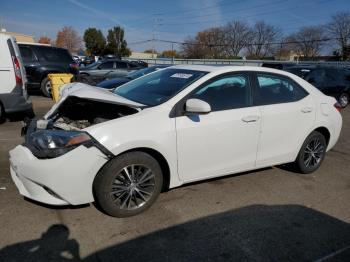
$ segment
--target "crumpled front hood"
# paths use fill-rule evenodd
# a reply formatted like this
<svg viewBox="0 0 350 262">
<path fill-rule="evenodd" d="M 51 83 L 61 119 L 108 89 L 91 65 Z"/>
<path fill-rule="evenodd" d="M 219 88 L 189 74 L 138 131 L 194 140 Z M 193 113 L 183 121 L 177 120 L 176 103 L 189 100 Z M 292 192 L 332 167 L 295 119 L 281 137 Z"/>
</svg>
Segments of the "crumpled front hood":
<svg viewBox="0 0 350 262">
<path fill-rule="evenodd" d="M 61 98 L 47 113 L 44 118 L 48 118 L 49 116 L 53 114 L 63 101 L 68 97 L 73 96 L 81 98 L 88 99 L 96 101 L 112 103 L 137 108 L 141 107 L 145 105 L 127 99 L 123 97 L 113 93 L 107 90 L 89 85 L 82 83 L 71 83 L 65 85 L 61 90 L 60 94 Z"/>
</svg>

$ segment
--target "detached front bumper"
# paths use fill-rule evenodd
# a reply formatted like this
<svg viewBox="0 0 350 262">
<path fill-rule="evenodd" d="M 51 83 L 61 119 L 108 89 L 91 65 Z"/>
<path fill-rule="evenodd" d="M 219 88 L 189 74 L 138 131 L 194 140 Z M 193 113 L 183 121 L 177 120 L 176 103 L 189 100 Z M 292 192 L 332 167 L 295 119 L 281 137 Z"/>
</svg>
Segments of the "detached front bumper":
<svg viewBox="0 0 350 262">
<path fill-rule="evenodd" d="M 10 164 L 11 176 L 21 195 L 27 197 L 36 201 L 52 205 L 76 205 L 89 203 L 94 201 L 92 189 L 93 185 L 93 181 L 100 168 L 106 163 L 108 159 L 100 150 L 95 147 L 86 148 L 85 146 L 80 146 L 73 150 L 59 157 L 51 159 L 39 159 L 34 156 L 29 149 L 21 145 L 10 151 Z"/>
</svg>

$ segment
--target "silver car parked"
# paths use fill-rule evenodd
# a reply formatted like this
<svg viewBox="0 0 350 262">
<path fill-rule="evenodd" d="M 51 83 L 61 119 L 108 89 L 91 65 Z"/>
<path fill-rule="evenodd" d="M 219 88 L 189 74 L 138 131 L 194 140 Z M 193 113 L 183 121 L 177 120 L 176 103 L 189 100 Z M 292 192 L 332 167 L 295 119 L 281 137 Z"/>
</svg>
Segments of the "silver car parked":
<svg viewBox="0 0 350 262">
<path fill-rule="evenodd" d="M 119 60 L 102 60 L 104 61 L 99 61 L 88 66 L 80 68 L 79 70 L 81 75 L 91 76 L 94 77 L 107 77 L 109 78 L 126 76 L 129 72 L 137 70 L 142 68 L 139 64 L 127 61 Z"/>
</svg>

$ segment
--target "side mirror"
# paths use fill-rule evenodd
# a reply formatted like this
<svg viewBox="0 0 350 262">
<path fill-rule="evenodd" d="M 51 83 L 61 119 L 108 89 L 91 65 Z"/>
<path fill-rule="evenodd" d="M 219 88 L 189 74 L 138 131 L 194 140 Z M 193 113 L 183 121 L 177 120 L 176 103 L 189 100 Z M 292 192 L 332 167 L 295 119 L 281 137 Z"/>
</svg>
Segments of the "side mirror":
<svg viewBox="0 0 350 262">
<path fill-rule="evenodd" d="M 211 112 L 211 106 L 206 102 L 202 100 L 198 99 L 188 99 L 186 102 L 185 109 L 186 113 L 203 114 L 207 114 Z"/>
</svg>

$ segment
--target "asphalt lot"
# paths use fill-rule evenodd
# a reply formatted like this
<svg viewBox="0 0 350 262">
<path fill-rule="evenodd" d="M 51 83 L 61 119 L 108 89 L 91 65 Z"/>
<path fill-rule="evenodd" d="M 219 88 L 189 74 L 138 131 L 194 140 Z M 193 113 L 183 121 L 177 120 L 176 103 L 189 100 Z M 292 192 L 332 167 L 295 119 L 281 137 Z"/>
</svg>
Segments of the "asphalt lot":
<svg viewBox="0 0 350 262">
<path fill-rule="evenodd" d="M 344 124 L 340 140 L 334 149 L 328 153 L 322 167 L 313 175 L 303 175 L 294 173 L 280 167 L 276 167 L 193 184 L 174 189 L 160 195 L 159 199 L 151 209 L 138 216 L 122 219 L 108 217 L 96 209 L 93 204 L 84 206 L 55 208 L 37 204 L 24 199 L 20 196 L 11 179 L 9 172 L 8 151 L 23 141 L 20 135 L 21 121 L 6 122 L 0 125 L 0 261 L 93 261 L 238 261 L 242 260 L 263 261 L 350 261 L 350 255 L 350 107 L 342 112 Z M 45 98 L 34 95 L 33 100 L 36 114 L 41 115 L 48 110 L 52 102 Z"/>
</svg>

